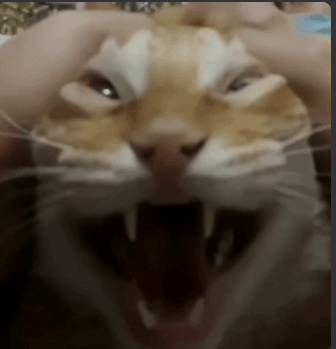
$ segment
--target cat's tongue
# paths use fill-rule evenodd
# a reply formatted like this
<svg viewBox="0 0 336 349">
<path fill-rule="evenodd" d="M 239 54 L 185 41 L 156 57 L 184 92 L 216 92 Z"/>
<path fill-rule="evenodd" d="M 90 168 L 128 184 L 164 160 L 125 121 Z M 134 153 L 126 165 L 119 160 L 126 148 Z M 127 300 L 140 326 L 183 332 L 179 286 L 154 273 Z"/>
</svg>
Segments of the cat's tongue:
<svg viewBox="0 0 336 349">
<path fill-rule="evenodd" d="M 137 341 L 148 347 L 171 349 L 205 339 L 209 331 L 212 318 L 209 304 L 206 300 L 207 276 L 205 248 L 205 240 L 202 236 L 202 203 L 194 203 L 186 205 L 166 206 L 154 206 L 150 204 L 143 204 L 138 207 L 137 243 L 134 253 L 135 258 L 132 267 L 133 275 L 136 289 L 134 293 L 134 303 L 137 314 L 134 325 L 137 333 Z"/>
<path fill-rule="evenodd" d="M 206 333 L 203 327 L 199 326 L 196 328 L 188 327 L 187 325 L 177 324 L 172 324 L 164 326 L 165 328 L 157 329 L 155 336 L 157 338 L 157 342 L 152 346 L 158 348 L 171 349 L 176 348 L 179 344 L 183 343 L 184 346 L 188 342 L 197 342 L 203 339 L 202 333 Z"/>
<path fill-rule="evenodd" d="M 151 344 L 150 346 L 154 348 L 171 349 L 175 348 L 179 345 L 187 345 L 187 343 L 194 343 L 204 340 L 209 332 L 211 322 L 210 307 L 208 307 L 202 317 L 202 319 L 199 324 L 196 325 L 191 323 L 190 318 L 190 314 L 182 320 L 176 321 L 165 321 L 160 318 L 156 324 L 155 328 L 151 329 L 144 329 L 143 336 L 147 331 L 151 339 Z"/>
</svg>

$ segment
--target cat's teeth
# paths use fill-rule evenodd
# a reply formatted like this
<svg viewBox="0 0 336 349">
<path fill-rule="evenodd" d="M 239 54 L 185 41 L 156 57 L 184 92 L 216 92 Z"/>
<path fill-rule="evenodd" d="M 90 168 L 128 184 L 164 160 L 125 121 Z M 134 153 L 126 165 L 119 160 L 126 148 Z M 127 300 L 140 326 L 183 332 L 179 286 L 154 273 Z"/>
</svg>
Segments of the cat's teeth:
<svg viewBox="0 0 336 349">
<path fill-rule="evenodd" d="M 139 300 L 138 303 L 138 309 L 142 320 L 145 327 L 150 329 L 155 328 L 158 322 L 158 316 L 149 310 L 144 300 Z"/>
<path fill-rule="evenodd" d="M 198 299 L 189 317 L 189 319 L 190 323 L 194 326 L 198 326 L 201 322 L 204 314 L 205 306 L 205 298 L 201 298 L 199 299 Z"/>
<path fill-rule="evenodd" d="M 221 267 L 225 262 L 231 250 L 233 244 L 234 238 L 234 234 L 233 230 L 228 230 L 230 231 L 225 232 L 225 236 L 219 243 L 217 252 L 214 257 L 214 263 L 215 267 Z"/>
<path fill-rule="evenodd" d="M 210 238 L 214 231 L 216 214 L 214 209 L 206 204 L 204 204 L 203 209 L 203 215 L 204 233 L 204 237 L 208 239 L 209 238 Z"/>
<path fill-rule="evenodd" d="M 128 238 L 131 242 L 135 242 L 136 241 L 137 233 L 137 208 L 135 207 L 133 207 L 129 209 L 124 213 L 125 227 L 126 233 L 128 237 Z"/>
</svg>

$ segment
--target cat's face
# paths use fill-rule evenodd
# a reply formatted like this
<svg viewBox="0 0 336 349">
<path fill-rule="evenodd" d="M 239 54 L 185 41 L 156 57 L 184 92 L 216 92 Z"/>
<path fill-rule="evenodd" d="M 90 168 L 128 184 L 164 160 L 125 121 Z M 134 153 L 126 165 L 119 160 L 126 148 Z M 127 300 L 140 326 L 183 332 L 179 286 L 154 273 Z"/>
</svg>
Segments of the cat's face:
<svg viewBox="0 0 336 349">
<path fill-rule="evenodd" d="M 261 257 L 266 258 L 265 245 L 270 244 L 268 232 L 275 230 L 273 222 L 269 227 L 266 218 L 276 216 L 276 204 L 283 203 L 279 197 L 290 171 L 298 171 L 302 186 L 313 184 L 309 159 L 300 164 L 286 155 L 285 142 L 309 132 L 309 120 L 304 106 L 288 87 L 285 78 L 269 73 L 247 53 L 239 40 L 219 33 L 215 28 L 158 27 L 152 32 L 145 30 L 136 33 L 122 48 L 110 39 L 103 46 L 101 52 L 88 66 L 82 77 L 62 88 L 60 102 L 45 120 L 42 128 L 44 136 L 56 143 L 64 145 L 52 155 L 49 147 L 35 151 L 38 165 L 59 165 L 59 174 L 41 185 L 41 212 L 52 207 L 59 231 L 52 230 L 51 215 L 40 224 L 47 228 L 40 239 L 68 239 L 76 256 L 72 259 L 85 258 L 79 270 L 90 269 L 92 282 L 96 282 L 112 304 L 117 304 L 118 318 L 125 334 L 121 340 L 126 348 L 135 347 L 127 337 L 148 347 L 163 348 L 203 343 L 226 317 L 226 310 L 244 275 L 255 262 L 252 254 L 264 247 Z M 62 244 L 50 243 L 48 254 L 53 255 L 53 266 L 57 269 L 55 260 L 64 258 Z M 77 288 L 76 271 L 66 280 L 61 272 L 51 271 L 64 284 Z M 256 271 L 256 285 L 269 271 L 265 269 Z M 78 287 L 79 293 L 94 294 L 88 288 Z M 111 324 L 119 321 L 110 319 L 107 310 L 105 314 Z M 274 263 L 280 250 L 274 250 Z M 256 286 L 251 285 L 250 293 L 256 292 Z"/>
</svg>

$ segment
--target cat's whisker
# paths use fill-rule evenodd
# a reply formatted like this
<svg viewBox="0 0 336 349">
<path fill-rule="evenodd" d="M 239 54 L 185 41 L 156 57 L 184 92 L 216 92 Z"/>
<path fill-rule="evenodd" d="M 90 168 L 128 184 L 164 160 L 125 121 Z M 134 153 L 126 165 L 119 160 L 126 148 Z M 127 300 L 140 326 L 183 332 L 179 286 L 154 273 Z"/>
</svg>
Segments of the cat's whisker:
<svg viewBox="0 0 336 349">
<path fill-rule="evenodd" d="M 17 123 L 7 114 L 4 111 L 0 110 L 0 116 L 10 124 L 19 130 L 27 134 L 30 132 L 22 127 Z"/>
<path fill-rule="evenodd" d="M 57 193 L 56 195 L 51 195 L 48 197 L 39 201 L 39 205 L 44 208 L 43 209 L 39 214 L 36 214 L 32 217 L 24 221 L 21 225 L 16 227 L 7 233 L 11 235 L 15 235 L 20 234 L 22 233 L 22 229 L 33 223 L 38 220 L 49 215 L 50 212 L 53 212 L 53 208 L 50 207 L 50 204 L 57 202 L 58 200 L 70 195 L 76 192 L 75 188 L 70 190 L 66 190 L 61 193 Z M 2 240 L 0 238 L 0 246 L 1 244 Z M 26 212 L 29 213 L 29 211 Z"/>
<path fill-rule="evenodd" d="M 302 201 L 308 201 L 312 203 L 316 208 L 316 210 L 315 214 L 319 213 L 324 207 L 324 204 L 323 204 L 317 199 L 313 197 L 287 187 L 278 187 L 274 190 L 278 193 L 284 196 L 291 198 L 298 199 Z"/>
<path fill-rule="evenodd" d="M 291 185 L 296 185 L 300 184 L 301 179 L 301 175 L 295 172 L 285 172 L 285 171 L 277 174 L 277 176 L 279 179 L 278 183 L 285 183 Z"/>
<path fill-rule="evenodd" d="M 4 132 L 0 131 L 0 136 L 26 140 L 42 144 L 47 145 L 58 150 L 63 150 L 71 148 L 74 148 L 70 146 L 65 144 L 51 141 L 43 137 L 29 134 L 27 135 L 14 134 L 9 132 Z"/>
<path fill-rule="evenodd" d="M 71 168 L 64 166 L 49 166 L 51 167 L 43 166 L 45 167 L 31 168 L 23 168 L 10 171 L 6 174 L 0 177 L 0 184 L 2 184 L 10 181 L 27 177 L 40 176 L 52 176 L 61 175 L 65 173 L 76 172 L 83 172 L 87 173 L 91 170 L 80 167 L 76 168 L 72 167 Z"/>
<path fill-rule="evenodd" d="M 287 177 L 299 177 L 299 178 L 301 177 L 300 174 L 296 173 L 298 172 L 290 171 L 282 171 L 277 174 L 278 176 Z"/>
<path fill-rule="evenodd" d="M 302 148 L 304 149 L 293 150 L 285 152 L 286 155 L 288 156 L 299 155 L 307 153 L 316 152 L 327 151 L 331 149 L 331 145 L 324 145 L 326 146 L 321 146 Z"/>
<path fill-rule="evenodd" d="M 58 168 L 53 167 L 47 168 L 28 168 L 10 171 L 9 173 L 0 177 L 0 184 L 14 180 L 23 178 L 27 177 L 38 176 L 42 175 L 45 176 L 52 175 L 56 175 L 68 172 L 70 170 L 67 168 Z"/>
<path fill-rule="evenodd" d="M 292 138 L 286 141 L 282 142 L 283 149 L 301 140 L 306 139 L 317 133 L 323 132 L 331 130 L 331 124 L 327 124 L 329 125 L 323 125 L 311 130 L 308 134 L 301 135 L 292 137 Z"/>
<path fill-rule="evenodd" d="M 44 137 L 40 136 L 34 136 L 32 139 L 36 141 L 41 144 L 47 145 L 51 147 L 53 147 L 60 150 L 70 149 L 74 149 L 74 147 L 63 143 L 57 142 L 52 141 Z"/>
<path fill-rule="evenodd" d="M 56 202 L 60 199 L 70 196 L 78 192 L 78 189 L 76 188 L 73 188 L 64 190 L 60 193 L 58 193 L 54 195 L 49 196 L 46 198 L 42 199 L 38 201 L 38 204 L 44 207 L 48 204 Z M 44 208 L 43 209 L 44 211 Z"/>
<path fill-rule="evenodd" d="M 304 194 L 292 189 L 285 187 L 279 187 L 275 189 L 278 192 L 288 196 L 293 197 L 310 201 L 317 201 L 314 197 L 307 195 Z"/>
<path fill-rule="evenodd" d="M 27 140 L 31 141 L 33 140 L 30 135 L 26 135 L 16 134 L 8 132 L 5 132 L 1 131 L 0 134 L 0 136 L 14 138 Z"/>
<path fill-rule="evenodd" d="M 5 253 L 2 254 L 0 258 L 0 265 L 18 250 L 21 248 L 22 244 L 30 238 L 34 236 L 34 232 L 32 232 L 27 228 L 34 223 L 39 220 L 49 215 L 53 211 L 52 207 L 48 209 L 45 209 L 43 213 L 37 214 L 30 218 L 26 220 L 19 225 L 9 231 L 7 237 L 9 233 L 11 239 L 18 239 L 18 244 L 10 244 L 10 247 L 6 245 Z M 4 242 L 0 240 L 0 246 Z"/>
</svg>

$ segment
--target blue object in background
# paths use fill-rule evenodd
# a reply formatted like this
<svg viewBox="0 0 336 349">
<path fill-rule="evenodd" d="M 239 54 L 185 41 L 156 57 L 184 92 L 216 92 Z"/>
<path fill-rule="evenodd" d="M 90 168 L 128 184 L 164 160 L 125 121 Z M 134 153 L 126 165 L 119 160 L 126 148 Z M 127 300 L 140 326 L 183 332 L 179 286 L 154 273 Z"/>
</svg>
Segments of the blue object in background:
<svg viewBox="0 0 336 349">
<path fill-rule="evenodd" d="M 295 16 L 294 21 L 295 28 L 301 33 L 314 34 L 322 34 L 331 35 L 331 16 L 319 13 L 312 13 L 310 14 L 303 14 Z"/>
</svg>

